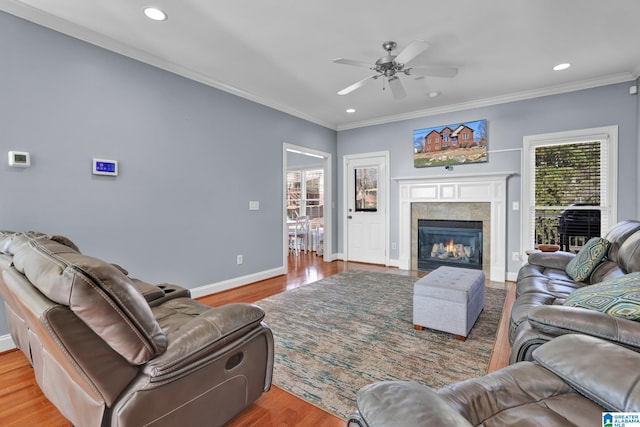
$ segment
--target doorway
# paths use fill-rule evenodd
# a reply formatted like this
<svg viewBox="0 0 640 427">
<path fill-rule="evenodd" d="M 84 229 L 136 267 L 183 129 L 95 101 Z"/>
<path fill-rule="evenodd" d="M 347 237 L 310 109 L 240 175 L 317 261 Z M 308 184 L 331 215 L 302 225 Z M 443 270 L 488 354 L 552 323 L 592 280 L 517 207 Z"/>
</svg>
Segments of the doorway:
<svg viewBox="0 0 640 427">
<path fill-rule="evenodd" d="M 332 154 L 316 150 L 305 147 L 287 143 L 283 143 L 283 212 L 282 217 L 283 233 L 283 264 L 285 271 L 288 267 L 289 243 L 288 231 L 292 213 L 287 198 L 287 177 L 290 166 L 290 156 L 300 156 L 307 157 L 312 164 L 315 164 L 322 169 L 322 181 L 323 195 L 321 201 L 316 201 L 302 212 L 298 212 L 298 214 L 307 214 L 310 212 L 322 212 L 322 260 L 328 262 L 332 261 L 332 201 L 331 191 L 332 187 L 331 168 L 331 164 Z M 319 238 L 320 233 L 310 236 L 310 240 L 316 243 L 316 248 L 318 242 L 314 240 Z"/>
<path fill-rule="evenodd" d="M 389 265 L 387 246 L 389 238 L 389 224 L 388 215 L 389 197 L 388 188 L 389 152 L 378 152 L 356 155 L 345 156 L 343 168 L 345 208 L 344 217 L 344 231 L 343 238 L 345 251 L 344 260 L 351 261 Z"/>
</svg>

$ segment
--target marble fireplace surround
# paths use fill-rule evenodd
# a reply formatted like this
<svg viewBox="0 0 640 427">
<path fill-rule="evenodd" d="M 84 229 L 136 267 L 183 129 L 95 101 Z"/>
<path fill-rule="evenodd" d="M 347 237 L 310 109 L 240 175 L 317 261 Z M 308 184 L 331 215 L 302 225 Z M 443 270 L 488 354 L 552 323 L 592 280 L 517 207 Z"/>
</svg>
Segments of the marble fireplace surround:
<svg viewBox="0 0 640 427">
<path fill-rule="evenodd" d="M 482 232 L 483 236 L 482 243 L 482 269 L 488 278 L 490 274 L 490 230 L 491 208 L 490 203 L 486 202 L 415 202 L 411 204 L 411 270 L 417 270 L 418 238 L 418 219 L 443 220 L 465 220 L 482 221 Z"/>
<path fill-rule="evenodd" d="M 506 277 L 506 180 L 513 172 L 494 173 L 459 175 L 444 175 L 425 177 L 393 178 L 399 185 L 399 268 L 409 270 L 416 267 L 417 251 L 417 215 L 434 215 L 433 219 L 467 219 L 483 221 L 483 269 L 491 281 L 504 282 Z"/>
</svg>

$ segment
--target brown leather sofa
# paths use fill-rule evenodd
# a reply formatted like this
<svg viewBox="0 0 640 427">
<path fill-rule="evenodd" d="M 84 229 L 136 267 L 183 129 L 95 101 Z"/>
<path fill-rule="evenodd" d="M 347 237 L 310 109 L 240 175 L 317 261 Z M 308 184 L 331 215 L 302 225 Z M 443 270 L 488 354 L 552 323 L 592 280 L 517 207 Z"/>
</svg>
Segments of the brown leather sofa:
<svg viewBox="0 0 640 427">
<path fill-rule="evenodd" d="M 640 354 L 612 343 L 586 335 L 572 334 L 560 337 L 542 345 L 533 352 L 533 362 L 523 361 L 478 378 L 468 380 L 448 386 L 436 391 L 414 382 L 379 382 L 364 387 L 357 394 L 357 410 L 347 422 L 348 427 L 408 427 L 431 426 L 464 427 L 476 426 L 491 427 L 517 426 L 521 427 L 602 426 L 603 412 L 640 412 Z"/>
<path fill-rule="evenodd" d="M 610 315 L 596 310 L 563 305 L 571 293 L 575 290 L 640 271 L 640 221 L 621 221 L 614 226 L 603 236 L 610 244 L 606 257 L 591 273 L 587 279 L 581 282 L 577 282 L 567 275 L 566 266 L 577 255 L 561 251 L 550 253 L 543 252 L 531 254 L 527 263 L 519 270 L 516 286 L 516 297 L 510 316 L 509 340 L 512 346 L 510 363 L 526 360 L 532 360 L 532 352 L 542 344 L 558 336 L 566 334 L 579 333 L 595 336 L 640 352 L 640 322 Z"/>
<path fill-rule="evenodd" d="M 264 313 L 259 307 L 249 304 L 231 304 L 214 308 L 191 299 L 188 290 L 175 285 L 165 284 L 156 286 L 129 277 L 123 268 L 82 254 L 69 239 L 37 233 L 0 232 L 0 293 L 4 299 L 12 339 L 32 364 L 36 380 L 46 397 L 76 426 L 221 426 L 270 388 L 273 365 L 273 339 L 270 329 L 263 323 Z"/>
</svg>

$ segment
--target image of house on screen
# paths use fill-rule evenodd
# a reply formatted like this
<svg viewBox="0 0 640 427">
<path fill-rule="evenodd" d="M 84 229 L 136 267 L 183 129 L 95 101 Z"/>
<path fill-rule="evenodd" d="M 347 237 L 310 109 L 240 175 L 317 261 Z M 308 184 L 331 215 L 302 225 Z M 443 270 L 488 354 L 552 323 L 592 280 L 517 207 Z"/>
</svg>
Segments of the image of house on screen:
<svg viewBox="0 0 640 427">
<path fill-rule="evenodd" d="M 452 129 L 448 127 L 443 128 L 441 131 L 433 130 L 425 136 L 424 148 L 424 152 L 432 152 L 444 150 L 451 148 L 466 148 L 472 145 L 474 141 L 474 130 L 463 124 L 452 130 Z"/>
<path fill-rule="evenodd" d="M 459 123 L 436 127 L 414 130 L 413 134 L 414 162 L 414 167 L 424 167 L 483 162 L 487 161 L 487 123 L 485 119 L 471 122 Z"/>
</svg>

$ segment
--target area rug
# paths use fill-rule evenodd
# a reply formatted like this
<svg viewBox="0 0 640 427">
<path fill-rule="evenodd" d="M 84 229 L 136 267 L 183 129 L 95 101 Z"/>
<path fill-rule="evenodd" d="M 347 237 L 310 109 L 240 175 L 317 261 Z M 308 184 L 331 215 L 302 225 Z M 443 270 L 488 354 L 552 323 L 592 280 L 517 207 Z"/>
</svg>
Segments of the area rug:
<svg viewBox="0 0 640 427">
<path fill-rule="evenodd" d="M 437 388 L 466 379 L 481 376 L 486 373 L 495 339 L 506 291 L 487 288 L 485 308 L 466 341 L 456 340 L 453 335 L 428 329 L 419 332 L 413 328 L 412 317 L 413 284 L 417 279 L 406 275 L 349 270 L 311 284 L 275 295 L 257 302 L 266 312 L 265 320 L 274 333 L 275 357 L 273 383 L 295 395 L 341 418 L 346 418 L 355 408 L 355 394 L 362 386 L 376 381 L 391 380 L 412 380 Z"/>
</svg>

